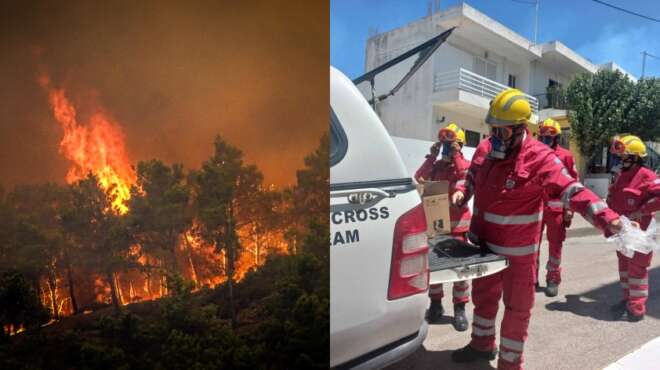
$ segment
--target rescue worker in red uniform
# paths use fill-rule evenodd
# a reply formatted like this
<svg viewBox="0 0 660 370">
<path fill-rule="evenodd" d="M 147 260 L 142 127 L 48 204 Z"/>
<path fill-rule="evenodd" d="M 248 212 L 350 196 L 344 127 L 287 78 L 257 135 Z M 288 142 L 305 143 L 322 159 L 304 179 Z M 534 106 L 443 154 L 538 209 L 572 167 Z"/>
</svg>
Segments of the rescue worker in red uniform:
<svg viewBox="0 0 660 370">
<path fill-rule="evenodd" d="M 505 310 L 501 326 L 498 369 L 522 369 L 524 347 L 534 301 L 536 258 L 540 237 L 544 191 L 552 198 L 560 198 L 565 207 L 578 212 L 602 231 L 608 229 L 617 234 L 621 229 L 620 217 L 591 191 L 575 180 L 550 148 L 532 137 L 527 128 L 531 115 L 531 107 L 525 95 L 517 89 L 505 89 L 492 100 L 485 122 L 492 127 L 490 137 L 480 143 L 472 159 L 464 185 L 459 185 L 452 196 L 452 202 L 460 207 L 474 195 L 474 207 L 468 237 L 473 243 L 500 255 L 506 256 L 510 266 L 498 273 L 472 280 L 472 300 L 475 307 L 472 326 L 472 340 L 468 345 L 451 353 L 454 362 L 469 362 L 477 360 L 492 360 L 496 357 L 495 326 L 499 302 L 503 298 Z"/>
<path fill-rule="evenodd" d="M 465 132 L 454 123 L 450 123 L 447 127 L 440 130 L 438 136 L 439 141 L 432 146 L 423 164 L 416 172 L 415 177 L 418 182 L 447 180 L 449 184 L 450 196 L 458 185 L 464 184 L 466 172 L 470 164 L 463 156 L 461 150 L 465 142 Z M 469 327 L 465 311 L 465 305 L 469 300 L 469 283 L 466 281 L 454 282 L 452 291 L 454 310 L 453 326 L 458 331 L 465 331 Z M 468 205 L 460 207 L 450 207 L 451 235 L 455 238 L 465 241 L 465 234 L 468 230 L 471 216 Z M 429 293 L 431 304 L 428 311 L 427 320 L 431 323 L 437 323 L 444 313 L 441 301 L 444 295 L 442 284 L 435 284 L 430 286 Z M 436 160 L 440 150 L 442 145 L 442 156 L 440 160 Z"/>
<path fill-rule="evenodd" d="M 558 295 L 558 288 L 561 281 L 561 265 L 562 245 L 566 236 L 566 228 L 569 227 L 573 216 L 573 212 L 564 208 L 560 198 L 544 195 L 543 223 L 539 240 L 542 240 L 543 228 L 547 229 L 547 238 L 549 246 L 549 256 L 546 266 L 546 282 L 545 295 L 549 297 L 554 297 Z M 578 180 L 578 176 L 573 155 L 558 144 L 561 132 L 561 126 L 555 121 L 548 117 L 541 125 L 539 129 L 539 137 L 540 141 L 552 148 L 555 154 L 574 179 Z M 541 261 L 539 259 L 537 269 L 537 288 L 538 286 L 538 273 Z M 536 257 L 540 258 L 540 249 Z"/>
<path fill-rule="evenodd" d="M 660 180 L 653 171 L 644 166 L 643 158 L 647 156 L 646 145 L 635 135 L 624 135 L 614 138 L 610 151 L 620 163 L 619 169 L 609 190 L 607 202 L 612 209 L 638 223 L 644 231 L 648 227 L 656 211 L 660 210 Z M 620 281 L 623 289 L 623 300 L 611 308 L 615 319 L 624 319 L 635 322 L 643 319 L 646 311 L 646 302 L 649 289 L 648 274 L 647 270 L 651 262 L 653 252 L 646 254 L 637 252 L 630 258 L 617 251 Z"/>
</svg>

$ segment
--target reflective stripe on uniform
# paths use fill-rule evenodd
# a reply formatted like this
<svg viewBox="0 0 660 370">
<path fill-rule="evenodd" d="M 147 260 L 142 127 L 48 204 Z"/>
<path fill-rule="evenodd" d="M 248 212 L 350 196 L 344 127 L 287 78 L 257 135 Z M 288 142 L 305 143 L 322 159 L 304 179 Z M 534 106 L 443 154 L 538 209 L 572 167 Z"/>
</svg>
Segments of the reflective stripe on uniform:
<svg viewBox="0 0 660 370">
<path fill-rule="evenodd" d="M 500 345 L 512 350 L 519 351 L 517 352 L 522 352 L 524 347 L 524 343 L 520 341 L 513 340 L 505 337 L 501 337 L 500 344 Z"/>
<path fill-rule="evenodd" d="M 499 357 L 501 359 L 511 363 L 515 363 L 520 358 L 520 354 L 515 352 L 504 351 L 500 350 Z"/>
<path fill-rule="evenodd" d="M 554 161 L 556 164 L 563 165 L 561 161 L 558 157 L 555 156 Z"/>
<path fill-rule="evenodd" d="M 465 185 L 466 181 L 464 180 L 458 180 L 455 185 L 457 186 L 461 186 Z"/>
<path fill-rule="evenodd" d="M 621 284 L 622 288 L 626 289 L 630 288 L 629 287 L 628 283 L 624 282 L 619 283 Z"/>
<path fill-rule="evenodd" d="M 548 261 L 547 265 L 546 263 L 546 269 L 549 271 L 559 271 L 559 268 L 554 266 L 554 265 L 549 262 L 551 261 Z"/>
<path fill-rule="evenodd" d="M 550 201 L 545 204 L 550 207 L 554 207 L 563 208 L 563 203 L 560 201 Z"/>
<path fill-rule="evenodd" d="M 584 186 L 578 182 L 576 182 L 569 185 L 569 186 L 565 188 L 561 195 L 561 200 L 564 205 L 564 207 L 569 208 L 570 204 L 570 200 L 575 194 L 585 188 L 584 187 Z"/>
<path fill-rule="evenodd" d="M 495 321 L 494 319 L 492 320 L 486 319 L 477 315 L 474 315 L 473 319 L 473 323 L 486 327 L 492 327 L 495 325 Z"/>
<path fill-rule="evenodd" d="M 636 285 L 648 285 L 648 279 L 644 278 L 645 279 L 629 278 L 628 281 L 629 284 Z"/>
<path fill-rule="evenodd" d="M 525 246 L 508 246 L 510 247 L 501 246 L 486 242 L 487 246 L 494 252 L 498 254 L 514 256 L 522 256 L 529 255 L 535 253 L 538 249 L 538 244 L 536 244 Z"/>
<path fill-rule="evenodd" d="M 559 266 L 561 264 L 561 260 L 556 258 L 552 256 L 549 256 L 549 262 L 551 262 L 556 265 Z"/>
<path fill-rule="evenodd" d="M 459 281 L 454 283 L 454 288 L 458 287 L 465 288 L 469 287 L 469 284 L 465 281 Z"/>
<path fill-rule="evenodd" d="M 594 214 L 595 215 L 608 207 L 606 203 L 602 201 L 597 201 L 599 202 L 592 203 L 587 207 L 586 214 L 587 218 L 592 219 L 593 219 Z"/>
<path fill-rule="evenodd" d="M 648 295 L 648 293 L 646 289 L 636 289 L 630 288 L 629 291 L 629 295 L 632 297 L 644 297 Z"/>
<path fill-rule="evenodd" d="M 452 221 L 450 222 L 452 228 L 464 227 L 468 227 L 470 224 L 470 220 L 464 219 L 466 220 Z"/>
<path fill-rule="evenodd" d="M 438 287 L 432 287 L 429 289 L 429 293 L 432 294 L 438 294 L 443 292 L 443 290 L 442 286 Z"/>
<path fill-rule="evenodd" d="M 489 222 L 501 225 L 520 225 L 538 222 L 542 219 L 542 213 L 537 213 L 529 215 L 500 215 L 488 212 L 484 212 L 484 219 Z"/>
<path fill-rule="evenodd" d="M 454 289 L 452 293 L 452 296 L 458 298 L 470 297 L 470 292 L 466 290 L 464 291 L 462 291 Z"/>
<path fill-rule="evenodd" d="M 495 327 L 492 327 L 487 329 L 483 329 L 476 326 L 473 326 L 473 330 L 472 331 L 473 335 L 478 336 L 494 336 L 496 332 Z"/>
<path fill-rule="evenodd" d="M 619 271 L 619 274 L 621 278 L 629 277 L 628 276 L 628 272 L 626 271 Z"/>
</svg>

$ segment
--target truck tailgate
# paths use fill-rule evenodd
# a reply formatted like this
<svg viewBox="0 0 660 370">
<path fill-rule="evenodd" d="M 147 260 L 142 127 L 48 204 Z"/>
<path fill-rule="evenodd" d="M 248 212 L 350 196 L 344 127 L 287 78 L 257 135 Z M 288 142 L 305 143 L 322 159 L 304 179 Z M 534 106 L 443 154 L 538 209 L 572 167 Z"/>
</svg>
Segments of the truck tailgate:
<svg viewBox="0 0 660 370">
<path fill-rule="evenodd" d="M 508 260 L 504 257 L 491 252 L 482 250 L 481 248 L 472 244 L 443 235 L 429 240 L 429 258 L 430 284 L 435 284 L 466 280 L 477 278 L 493 274 L 502 270 L 508 266 Z"/>
</svg>

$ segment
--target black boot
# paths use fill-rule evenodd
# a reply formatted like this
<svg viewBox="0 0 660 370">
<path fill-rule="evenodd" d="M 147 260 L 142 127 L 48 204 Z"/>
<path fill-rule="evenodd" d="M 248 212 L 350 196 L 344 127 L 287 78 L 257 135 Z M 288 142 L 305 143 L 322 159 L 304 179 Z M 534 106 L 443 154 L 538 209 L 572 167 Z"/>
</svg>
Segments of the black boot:
<svg viewBox="0 0 660 370">
<path fill-rule="evenodd" d="M 434 301 L 432 300 L 429 308 L 427 312 L 427 322 L 432 323 L 430 324 L 438 323 L 442 317 L 444 313 L 444 309 L 442 305 L 441 301 Z"/>
<path fill-rule="evenodd" d="M 545 295 L 548 297 L 554 297 L 558 295 L 558 288 L 559 284 L 552 282 L 547 282 L 547 285 L 545 289 Z"/>
<path fill-rule="evenodd" d="M 628 321 L 633 322 L 638 322 L 644 319 L 645 314 L 637 315 L 633 314 L 629 309 L 626 309 L 626 310 Z"/>
<path fill-rule="evenodd" d="M 454 316 L 452 324 L 457 331 L 461 332 L 466 331 L 468 327 L 468 323 L 465 311 L 465 303 L 454 304 Z"/>
<path fill-rule="evenodd" d="M 472 362 L 478 360 L 485 360 L 490 361 L 495 359 L 497 354 L 497 350 L 487 351 L 483 351 L 477 350 L 473 348 L 468 344 L 468 345 L 460 349 L 453 351 L 451 355 L 452 361 L 458 363 L 463 363 Z"/>
<path fill-rule="evenodd" d="M 627 300 L 623 300 L 610 307 L 610 311 L 612 315 L 613 320 L 621 320 L 626 312 L 627 312 Z"/>
</svg>

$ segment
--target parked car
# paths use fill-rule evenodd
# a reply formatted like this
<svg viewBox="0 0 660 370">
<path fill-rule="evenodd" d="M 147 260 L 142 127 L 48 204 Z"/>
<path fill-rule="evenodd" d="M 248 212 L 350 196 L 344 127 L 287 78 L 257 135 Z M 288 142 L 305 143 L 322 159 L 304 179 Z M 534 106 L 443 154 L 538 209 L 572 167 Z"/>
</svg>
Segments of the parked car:
<svg viewBox="0 0 660 370">
<path fill-rule="evenodd" d="M 394 143 L 379 118 L 352 81 L 331 66 L 330 77 L 330 125 L 331 129 L 330 174 L 330 261 L 331 265 L 330 288 L 330 359 L 331 367 L 339 369 L 350 368 L 368 369 L 381 368 L 404 358 L 419 348 L 427 334 L 428 326 L 424 318 L 426 309 L 429 304 L 428 292 L 429 282 L 438 283 L 469 279 L 494 273 L 506 267 L 504 258 L 443 236 L 430 241 L 426 237 L 427 225 L 420 197 L 410 171 L 405 165 Z"/>
</svg>

